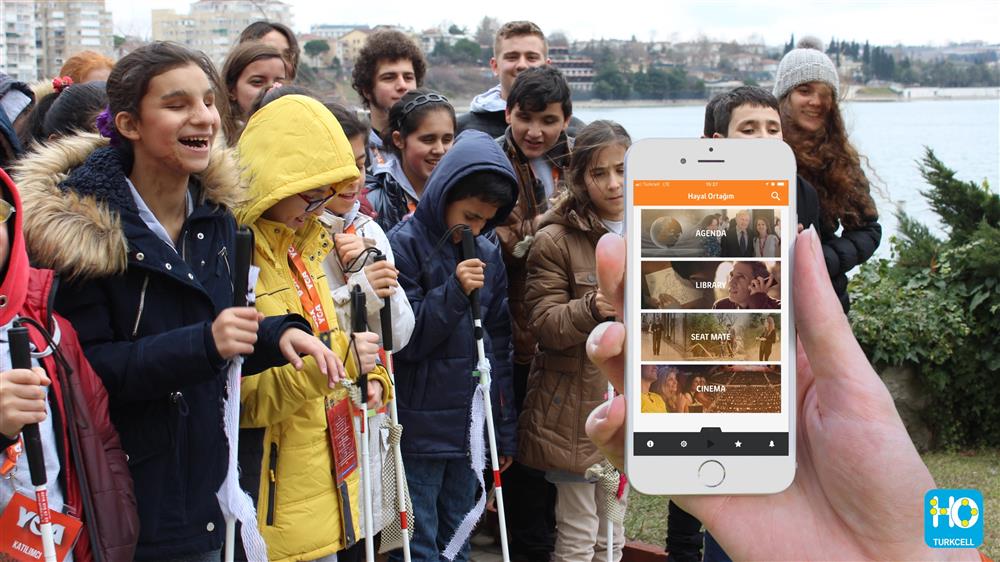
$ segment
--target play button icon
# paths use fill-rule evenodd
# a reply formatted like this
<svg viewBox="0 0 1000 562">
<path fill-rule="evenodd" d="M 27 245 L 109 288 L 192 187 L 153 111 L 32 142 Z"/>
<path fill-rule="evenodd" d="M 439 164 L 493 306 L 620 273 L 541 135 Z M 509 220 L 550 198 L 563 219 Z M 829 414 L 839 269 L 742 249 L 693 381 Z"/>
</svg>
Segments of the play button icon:
<svg viewBox="0 0 1000 562">
<path fill-rule="evenodd" d="M 710 448 L 715 444 L 712 440 L 708 439 L 706 443 L 707 447 Z"/>
</svg>

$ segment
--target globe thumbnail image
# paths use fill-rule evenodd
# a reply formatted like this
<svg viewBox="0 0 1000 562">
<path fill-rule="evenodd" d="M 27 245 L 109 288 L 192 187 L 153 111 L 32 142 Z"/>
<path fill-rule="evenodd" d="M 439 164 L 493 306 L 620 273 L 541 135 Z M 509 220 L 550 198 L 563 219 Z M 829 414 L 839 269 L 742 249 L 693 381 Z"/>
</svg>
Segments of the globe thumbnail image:
<svg viewBox="0 0 1000 562">
<path fill-rule="evenodd" d="M 661 248 L 671 248 L 678 242 L 683 232 L 681 224 L 674 217 L 665 216 L 657 219 L 653 222 L 650 228 L 650 238 L 655 245 Z"/>
</svg>

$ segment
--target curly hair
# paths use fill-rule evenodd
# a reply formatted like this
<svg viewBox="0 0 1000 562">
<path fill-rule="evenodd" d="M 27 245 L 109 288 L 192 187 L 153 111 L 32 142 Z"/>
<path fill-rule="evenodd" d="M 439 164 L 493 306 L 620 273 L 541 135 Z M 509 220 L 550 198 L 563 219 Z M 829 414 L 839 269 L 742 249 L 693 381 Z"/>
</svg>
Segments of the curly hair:
<svg viewBox="0 0 1000 562">
<path fill-rule="evenodd" d="M 861 166 L 861 156 L 849 141 L 838 103 L 834 98 L 828 113 L 825 126 L 815 132 L 809 132 L 796 125 L 790 113 L 789 94 L 785 94 L 779 102 L 784 140 L 793 148 L 799 174 L 816 187 L 820 201 L 820 220 L 824 229 L 836 231 L 838 222 L 848 229 L 853 229 L 878 218 L 878 212 L 871 194 L 871 185 Z"/>
<path fill-rule="evenodd" d="M 371 34 L 357 57 L 352 74 L 352 86 L 362 99 L 364 107 L 369 108 L 379 63 L 383 61 L 389 61 L 408 60 L 412 63 L 417 87 L 421 87 L 427 68 L 426 61 L 423 53 L 415 42 L 403 33 L 395 30 L 380 30 Z"/>
</svg>

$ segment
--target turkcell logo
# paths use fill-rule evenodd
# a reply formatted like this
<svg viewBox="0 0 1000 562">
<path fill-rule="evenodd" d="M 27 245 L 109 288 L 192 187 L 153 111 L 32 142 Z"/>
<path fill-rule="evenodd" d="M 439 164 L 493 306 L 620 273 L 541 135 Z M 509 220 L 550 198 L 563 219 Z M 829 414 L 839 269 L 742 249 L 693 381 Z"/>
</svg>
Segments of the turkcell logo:
<svg viewBox="0 0 1000 562">
<path fill-rule="evenodd" d="M 980 491 L 969 489 L 935 489 L 927 492 L 924 499 L 924 517 L 925 541 L 928 546 L 935 548 L 976 548 L 982 544 L 984 535 L 983 526 L 984 519 L 983 510 L 984 502 Z"/>
</svg>

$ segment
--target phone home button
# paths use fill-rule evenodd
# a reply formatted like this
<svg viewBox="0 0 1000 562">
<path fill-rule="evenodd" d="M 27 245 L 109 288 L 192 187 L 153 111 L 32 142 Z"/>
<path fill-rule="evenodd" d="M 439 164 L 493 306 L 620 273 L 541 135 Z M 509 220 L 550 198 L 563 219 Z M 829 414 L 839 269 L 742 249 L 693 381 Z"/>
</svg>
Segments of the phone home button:
<svg viewBox="0 0 1000 562">
<path fill-rule="evenodd" d="M 700 482 L 706 486 L 714 488 L 721 484 L 725 478 L 725 470 L 723 465 L 717 461 L 710 460 L 703 463 L 699 468 L 698 474 Z"/>
</svg>

